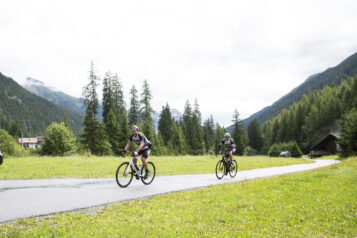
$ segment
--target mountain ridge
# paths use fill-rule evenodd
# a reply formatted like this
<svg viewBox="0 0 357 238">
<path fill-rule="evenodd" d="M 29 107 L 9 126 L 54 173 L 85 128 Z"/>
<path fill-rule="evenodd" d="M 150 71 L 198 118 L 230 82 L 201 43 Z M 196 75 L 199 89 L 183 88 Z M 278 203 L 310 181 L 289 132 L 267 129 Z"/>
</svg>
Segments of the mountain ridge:
<svg viewBox="0 0 357 238">
<path fill-rule="evenodd" d="M 242 120 L 242 124 L 247 127 L 250 121 L 254 118 L 256 118 L 259 124 L 271 119 L 279 114 L 281 110 L 285 109 L 289 107 L 294 103 L 300 100 L 304 94 L 306 94 L 311 91 L 321 90 L 324 86 L 333 84 L 338 85 L 344 80 L 357 74 L 357 53 L 355 53 L 345 59 L 340 63 L 334 67 L 330 67 L 323 71 L 319 73 L 314 74 L 308 77 L 303 83 L 298 86 L 294 88 L 288 93 L 284 95 L 272 104 L 272 105 L 265 107 L 247 118 Z M 226 130 L 232 132 L 233 130 L 233 125 L 227 127 Z"/>
<path fill-rule="evenodd" d="M 65 116 L 66 117 L 72 130 L 76 133 L 80 133 L 82 130 L 82 124 L 84 116 L 76 111 L 68 109 L 59 105 L 57 105 L 27 90 L 17 83 L 16 81 L 0 72 L 0 128 L 9 130 L 13 123 L 17 124 L 25 136 L 29 136 L 42 135 L 47 127 L 49 125 L 53 122 L 62 122 Z"/>
</svg>

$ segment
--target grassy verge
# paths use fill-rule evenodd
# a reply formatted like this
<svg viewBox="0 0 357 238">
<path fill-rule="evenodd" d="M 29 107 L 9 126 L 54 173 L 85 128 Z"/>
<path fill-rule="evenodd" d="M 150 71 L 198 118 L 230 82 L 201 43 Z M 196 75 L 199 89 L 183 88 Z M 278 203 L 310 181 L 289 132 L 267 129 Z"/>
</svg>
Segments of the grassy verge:
<svg viewBox="0 0 357 238">
<path fill-rule="evenodd" d="M 19 237 L 138 237 L 144 236 L 149 237 L 355 237 L 357 233 L 357 156 L 332 166 L 302 173 L 217 186 L 185 192 L 169 194 L 142 200 L 122 203 L 108 206 L 94 215 L 83 212 L 61 214 L 40 219 L 34 219 L 19 220 L 15 223 L 0 225 L 0 236 Z"/>
<path fill-rule="evenodd" d="M 119 164 L 127 159 L 116 157 L 96 157 L 74 156 L 68 157 L 37 157 L 15 158 L 6 159 L 0 169 L 0 179 L 24 179 L 47 178 L 64 178 L 68 177 L 89 178 L 98 178 L 113 177 Z M 171 156 L 167 157 L 151 157 L 150 160 L 154 162 L 157 170 L 157 175 L 193 174 L 214 173 L 218 158 L 211 156 Z M 239 164 L 239 170 L 246 170 L 251 169 L 286 165 L 304 163 L 310 162 L 300 159 L 274 158 L 259 156 L 254 157 L 236 157 Z"/>
</svg>

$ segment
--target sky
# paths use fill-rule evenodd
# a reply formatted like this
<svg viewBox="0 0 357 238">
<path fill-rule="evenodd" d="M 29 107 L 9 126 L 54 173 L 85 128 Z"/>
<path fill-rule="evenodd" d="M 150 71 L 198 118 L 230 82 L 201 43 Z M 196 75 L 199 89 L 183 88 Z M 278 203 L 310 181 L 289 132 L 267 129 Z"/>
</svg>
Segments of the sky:
<svg viewBox="0 0 357 238">
<path fill-rule="evenodd" d="M 300 84 L 309 76 L 334 66 L 357 51 L 357 0 L 267 0 L 234 0 L 230 1 L 190 0 L 171 1 L 171 0 L 134 1 L 53 0 L 0 0 L 0 72 L 22 84 L 28 76 L 42 81 L 48 86 L 75 97 L 81 97 L 82 88 L 88 83 L 88 72 L 92 60 L 98 76 L 103 77 L 107 71 L 118 74 L 123 85 L 127 103 L 129 103 L 129 91 L 133 84 L 141 94 L 144 79 L 148 80 L 153 97 L 151 104 L 158 113 L 166 103 L 182 112 L 187 99 L 192 105 L 197 98 L 203 120 L 211 116 L 223 126 L 230 126 L 235 107 L 239 111 L 241 120 L 271 104 Z"/>
</svg>

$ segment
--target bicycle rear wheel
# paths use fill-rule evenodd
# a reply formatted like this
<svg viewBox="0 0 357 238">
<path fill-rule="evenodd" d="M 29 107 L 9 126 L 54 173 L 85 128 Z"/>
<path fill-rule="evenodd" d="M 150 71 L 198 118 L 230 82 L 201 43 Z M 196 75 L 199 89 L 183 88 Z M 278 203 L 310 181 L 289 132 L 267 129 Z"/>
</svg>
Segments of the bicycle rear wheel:
<svg viewBox="0 0 357 238">
<path fill-rule="evenodd" d="M 221 160 L 217 162 L 216 169 L 216 175 L 218 179 L 222 179 L 224 175 L 225 171 L 225 165 L 223 161 Z"/>
<path fill-rule="evenodd" d="M 150 161 L 151 162 L 147 162 L 149 171 L 149 175 L 146 179 L 143 177 L 141 177 L 142 182 L 146 185 L 147 185 L 151 184 L 155 177 L 156 171 L 154 163 Z M 146 175 L 146 171 L 144 167 L 143 168 L 141 172 L 144 177 Z"/>
<path fill-rule="evenodd" d="M 130 167 L 128 162 L 124 162 L 118 166 L 116 173 L 116 181 L 119 186 L 123 188 L 127 187 L 131 182 L 133 178 L 133 175 L 132 168 Z"/>
<path fill-rule="evenodd" d="M 238 170 L 238 166 L 236 160 L 233 160 L 230 166 L 229 170 L 229 174 L 232 178 L 236 176 Z"/>
</svg>

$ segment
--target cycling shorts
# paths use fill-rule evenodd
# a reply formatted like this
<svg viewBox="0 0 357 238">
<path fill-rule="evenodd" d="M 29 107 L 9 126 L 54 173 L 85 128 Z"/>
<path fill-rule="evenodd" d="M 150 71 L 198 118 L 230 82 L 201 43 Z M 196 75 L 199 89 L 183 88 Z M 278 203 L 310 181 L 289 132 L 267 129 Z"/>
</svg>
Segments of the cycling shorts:
<svg viewBox="0 0 357 238">
<path fill-rule="evenodd" d="M 142 155 L 142 157 L 147 158 L 148 158 L 152 150 L 153 149 L 147 148 L 149 149 L 145 149 L 138 152 L 139 155 Z"/>
</svg>

